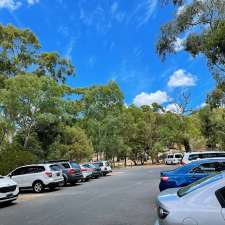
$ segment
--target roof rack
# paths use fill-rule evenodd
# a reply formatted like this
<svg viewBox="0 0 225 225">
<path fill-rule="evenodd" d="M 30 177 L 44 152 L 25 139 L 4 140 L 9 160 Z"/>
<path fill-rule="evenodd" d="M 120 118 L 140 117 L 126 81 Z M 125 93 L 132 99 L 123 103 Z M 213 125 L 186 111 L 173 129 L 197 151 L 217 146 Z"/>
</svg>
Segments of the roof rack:
<svg viewBox="0 0 225 225">
<path fill-rule="evenodd" d="M 67 159 L 62 159 L 60 160 L 49 160 L 44 162 L 47 163 L 54 163 L 65 162 L 72 161 Z"/>
</svg>

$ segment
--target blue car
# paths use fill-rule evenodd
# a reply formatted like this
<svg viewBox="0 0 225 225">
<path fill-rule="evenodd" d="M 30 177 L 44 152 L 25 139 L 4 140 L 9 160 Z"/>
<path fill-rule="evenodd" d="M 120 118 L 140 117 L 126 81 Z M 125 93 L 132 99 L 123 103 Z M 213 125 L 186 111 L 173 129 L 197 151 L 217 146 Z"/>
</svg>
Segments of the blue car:
<svg viewBox="0 0 225 225">
<path fill-rule="evenodd" d="M 183 166 L 181 166 L 173 170 L 162 172 L 161 173 L 161 177 L 159 187 L 160 191 L 162 191 L 169 188 L 182 187 L 183 187 L 192 183 L 200 179 L 213 174 L 223 171 L 225 171 L 225 159 L 213 158 L 215 159 L 207 159 L 203 160 L 195 161 Z"/>
</svg>

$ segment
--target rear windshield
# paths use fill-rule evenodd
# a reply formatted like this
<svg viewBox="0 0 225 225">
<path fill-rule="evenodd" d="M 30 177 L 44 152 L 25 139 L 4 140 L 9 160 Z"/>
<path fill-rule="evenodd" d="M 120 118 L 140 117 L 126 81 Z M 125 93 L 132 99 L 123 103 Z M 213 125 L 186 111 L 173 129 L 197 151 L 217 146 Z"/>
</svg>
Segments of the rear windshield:
<svg viewBox="0 0 225 225">
<path fill-rule="evenodd" d="M 203 178 L 185 187 L 179 189 L 177 193 L 179 197 L 182 197 L 194 191 L 207 185 L 217 181 L 224 178 L 223 177 L 220 173 L 219 175 L 214 176 L 214 175 Z"/>
<path fill-rule="evenodd" d="M 72 168 L 80 169 L 80 165 L 74 162 L 69 163 L 71 164 Z"/>
<path fill-rule="evenodd" d="M 167 159 L 168 158 L 173 158 L 173 155 L 168 155 Z"/>
<path fill-rule="evenodd" d="M 61 169 L 59 165 L 51 165 L 49 166 L 51 171 L 60 171 Z"/>
</svg>

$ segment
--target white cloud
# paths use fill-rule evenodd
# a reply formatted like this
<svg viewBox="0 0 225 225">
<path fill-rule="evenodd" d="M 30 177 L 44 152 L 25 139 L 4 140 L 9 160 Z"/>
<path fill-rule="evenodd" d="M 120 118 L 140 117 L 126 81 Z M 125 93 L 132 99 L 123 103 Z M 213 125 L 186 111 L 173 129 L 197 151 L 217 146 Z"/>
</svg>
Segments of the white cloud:
<svg viewBox="0 0 225 225">
<path fill-rule="evenodd" d="M 182 87 L 195 86 L 196 84 L 196 80 L 195 76 L 190 73 L 189 73 L 182 69 L 179 69 L 173 73 L 170 78 L 168 82 L 168 86 L 171 87 Z"/>
<path fill-rule="evenodd" d="M 177 15 L 178 16 L 184 13 L 187 6 L 185 5 L 183 5 L 179 7 L 178 6 Z"/>
<path fill-rule="evenodd" d="M 19 6 L 20 8 L 21 3 L 20 1 L 12 0 L 0 0 L 0 8 L 3 8 L 11 10 L 16 10 Z"/>
<path fill-rule="evenodd" d="M 118 9 L 118 2 L 114 2 L 111 6 L 111 13 L 114 14 L 115 14 Z"/>
<path fill-rule="evenodd" d="M 168 111 L 174 113 L 181 114 L 182 113 L 182 109 L 180 108 L 178 104 L 174 103 L 172 103 L 166 106 L 166 111 Z"/>
<path fill-rule="evenodd" d="M 139 106 L 146 105 L 150 105 L 154 103 L 162 104 L 168 102 L 170 99 L 166 92 L 158 90 L 159 91 L 157 91 L 153 93 L 147 93 L 143 92 L 135 97 L 133 101 L 135 105 Z"/>
<path fill-rule="evenodd" d="M 182 51 L 184 48 L 184 39 L 182 39 L 178 37 L 174 43 L 174 50 L 177 52 Z"/>
<path fill-rule="evenodd" d="M 38 1 L 40 0 L 27 0 L 27 2 L 29 5 L 33 5 L 40 2 Z"/>
<path fill-rule="evenodd" d="M 38 1 L 40 0 L 27 0 L 27 3 L 31 5 L 33 5 L 40 2 Z"/>
<path fill-rule="evenodd" d="M 0 0 L 0 9 L 6 8 L 4 9 L 13 10 L 11 11 L 18 9 L 22 4 L 27 3 L 29 5 L 33 5 L 40 2 L 38 1 L 40 0 L 28 0 L 24 1 L 20 0 Z"/>
<path fill-rule="evenodd" d="M 145 9 L 145 13 L 142 12 L 142 15 L 139 23 L 138 26 L 141 26 L 147 23 L 151 18 L 153 14 L 154 13 L 158 3 L 158 0 L 146 0 L 138 6 L 140 7 L 138 8 L 143 8 Z"/>
</svg>

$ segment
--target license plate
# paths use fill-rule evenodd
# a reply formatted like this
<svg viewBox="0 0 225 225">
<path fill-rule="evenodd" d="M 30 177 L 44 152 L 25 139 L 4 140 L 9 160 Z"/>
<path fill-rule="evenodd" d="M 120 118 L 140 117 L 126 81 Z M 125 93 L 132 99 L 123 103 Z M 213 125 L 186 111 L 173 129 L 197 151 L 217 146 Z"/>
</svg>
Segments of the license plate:
<svg viewBox="0 0 225 225">
<path fill-rule="evenodd" d="M 10 193 L 5 196 L 8 198 L 13 197 L 13 195 L 14 194 Z"/>
</svg>

